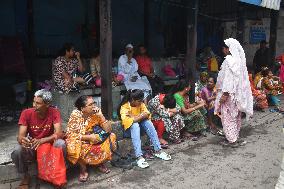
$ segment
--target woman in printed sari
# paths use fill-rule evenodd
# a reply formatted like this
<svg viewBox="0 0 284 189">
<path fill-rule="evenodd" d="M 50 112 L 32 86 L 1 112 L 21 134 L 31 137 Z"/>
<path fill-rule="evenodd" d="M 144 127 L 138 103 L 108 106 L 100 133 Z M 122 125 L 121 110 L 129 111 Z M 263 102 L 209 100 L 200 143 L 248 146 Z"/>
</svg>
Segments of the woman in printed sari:
<svg viewBox="0 0 284 189">
<path fill-rule="evenodd" d="M 92 97 L 84 95 L 78 98 L 75 103 L 76 110 L 73 111 L 69 119 L 67 127 L 67 137 L 66 141 L 67 147 L 67 159 L 73 164 L 79 163 L 80 167 L 80 174 L 79 181 L 84 182 L 88 179 L 87 165 L 97 166 L 101 172 L 105 173 L 109 173 L 111 171 L 103 164 L 107 161 L 111 160 L 112 154 L 112 150 L 116 150 L 116 138 L 115 134 L 111 133 L 111 122 L 105 119 L 99 108 L 95 106 L 95 103 Z M 103 136 L 101 131 L 98 135 L 94 130 L 95 127 L 100 128 L 108 134 L 107 138 Z"/>
<path fill-rule="evenodd" d="M 254 98 L 255 109 L 260 111 L 264 111 L 264 109 L 268 108 L 268 104 L 266 94 L 261 90 L 257 90 L 255 86 L 254 87 L 253 77 L 252 79 L 252 74 L 249 74 L 250 86 L 251 86 L 252 94 Z"/>
<path fill-rule="evenodd" d="M 176 144 L 177 144 L 181 143 L 180 134 L 181 131 L 184 127 L 184 123 L 183 118 L 181 114 L 181 108 L 176 104 L 176 100 L 172 94 L 158 94 L 153 98 L 149 101 L 148 106 L 150 113 L 151 111 L 152 117 L 152 121 L 157 131 L 158 136 L 162 147 L 166 148 L 168 147 L 168 143 L 163 137 L 163 133 L 166 131 L 169 135 L 169 140 Z"/>
<path fill-rule="evenodd" d="M 284 111 L 280 106 L 280 100 L 278 97 L 278 96 L 282 91 L 282 85 L 278 77 L 274 76 L 273 75 L 272 71 L 269 69 L 267 69 L 262 72 L 263 78 L 262 84 L 262 88 L 265 92 L 271 104 L 277 108 L 275 109 L 281 112 L 283 112 Z"/>
<path fill-rule="evenodd" d="M 201 72 L 200 74 L 200 78 L 195 84 L 195 92 L 196 100 L 199 101 L 201 97 L 201 90 L 205 87 L 206 87 L 208 79 L 208 73 L 206 72 Z"/>
<path fill-rule="evenodd" d="M 192 140 L 197 140 L 199 136 L 204 135 L 204 131 L 206 130 L 207 126 L 205 121 L 205 117 L 206 111 L 204 108 L 205 105 L 204 101 L 197 101 L 196 103 L 190 104 L 189 99 L 188 93 L 190 90 L 190 86 L 186 81 L 182 80 L 176 84 L 176 85 L 173 92 L 177 103 L 180 107 L 183 115 L 185 127 L 183 131 L 183 136 L 187 138 L 192 138 Z"/>
<path fill-rule="evenodd" d="M 220 135 L 221 133 L 213 121 L 214 117 L 215 117 L 214 112 L 214 106 L 216 98 L 216 95 L 215 82 L 213 77 L 209 77 L 208 80 L 207 86 L 202 89 L 201 92 L 201 98 L 205 101 L 206 105 L 205 106 L 207 110 L 207 121 L 210 128 L 210 132 L 215 135 L 215 134 L 219 133 Z"/>
</svg>

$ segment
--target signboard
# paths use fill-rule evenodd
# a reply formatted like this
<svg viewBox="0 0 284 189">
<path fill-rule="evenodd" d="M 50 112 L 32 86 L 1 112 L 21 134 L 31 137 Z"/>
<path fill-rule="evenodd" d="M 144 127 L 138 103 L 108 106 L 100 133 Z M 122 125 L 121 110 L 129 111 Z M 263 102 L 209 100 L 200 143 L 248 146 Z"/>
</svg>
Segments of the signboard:
<svg viewBox="0 0 284 189">
<path fill-rule="evenodd" d="M 250 44 L 256 44 L 263 40 L 266 40 L 266 33 L 264 27 L 251 26 L 250 29 L 250 35 L 249 40 Z"/>
<path fill-rule="evenodd" d="M 238 1 L 242 2 L 255 5 L 271 9 L 279 10 L 280 8 L 280 6 L 281 0 L 240 0 Z"/>
</svg>

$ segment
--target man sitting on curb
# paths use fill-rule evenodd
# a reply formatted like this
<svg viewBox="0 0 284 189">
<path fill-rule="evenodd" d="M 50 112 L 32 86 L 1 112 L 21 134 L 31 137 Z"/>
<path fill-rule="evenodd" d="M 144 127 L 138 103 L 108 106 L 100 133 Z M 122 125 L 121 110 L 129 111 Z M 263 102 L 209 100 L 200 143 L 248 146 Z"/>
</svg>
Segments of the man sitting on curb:
<svg viewBox="0 0 284 189">
<path fill-rule="evenodd" d="M 50 92 L 46 90 L 42 89 L 35 92 L 33 102 L 33 107 L 22 111 L 18 124 L 19 124 L 19 131 L 17 139 L 19 144 L 13 152 L 12 151 L 11 157 L 16 166 L 17 169 L 20 174 L 23 174 L 23 178 L 18 188 L 19 189 L 28 189 L 31 177 L 28 173 L 28 167 L 27 162 L 36 162 L 36 151 L 39 146 L 44 143 L 53 143 L 54 147 L 62 148 L 63 150 L 64 156 L 66 156 L 66 146 L 64 140 L 60 139 L 62 136 L 61 118 L 59 110 L 50 106 L 52 100 L 52 96 Z"/>
</svg>

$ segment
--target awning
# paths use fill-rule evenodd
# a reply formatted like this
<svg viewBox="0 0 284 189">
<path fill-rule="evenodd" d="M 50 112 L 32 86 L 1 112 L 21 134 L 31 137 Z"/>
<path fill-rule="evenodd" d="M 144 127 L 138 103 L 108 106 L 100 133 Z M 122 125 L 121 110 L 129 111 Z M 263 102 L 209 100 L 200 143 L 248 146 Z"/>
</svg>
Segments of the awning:
<svg viewBox="0 0 284 189">
<path fill-rule="evenodd" d="M 280 8 L 280 6 L 281 0 L 240 0 L 238 1 L 243 2 L 259 6 L 271 9 L 279 10 Z"/>
</svg>

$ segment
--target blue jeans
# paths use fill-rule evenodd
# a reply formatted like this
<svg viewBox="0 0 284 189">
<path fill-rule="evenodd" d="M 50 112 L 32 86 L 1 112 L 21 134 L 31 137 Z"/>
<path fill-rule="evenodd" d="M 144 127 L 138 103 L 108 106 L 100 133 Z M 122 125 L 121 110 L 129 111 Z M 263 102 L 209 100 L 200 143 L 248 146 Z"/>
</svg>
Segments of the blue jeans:
<svg viewBox="0 0 284 189">
<path fill-rule="evenodd" d="M 137 123 L 133 123 L 131 127 L 130 128 L 132 142 L 134 149 L 136 158 L 137 157 L 139 157 L 143 155 L 142 151 L 141 142 L 140 127 L 142 127 L 151 141 L 154 147 L 154 150 L 157 151 L 161 150 L 160 142 L 159 141 L 156 130 L 155 129 L 152 122 L 149 120 L 144 120 L 144 121 Z"/>
</svg>

